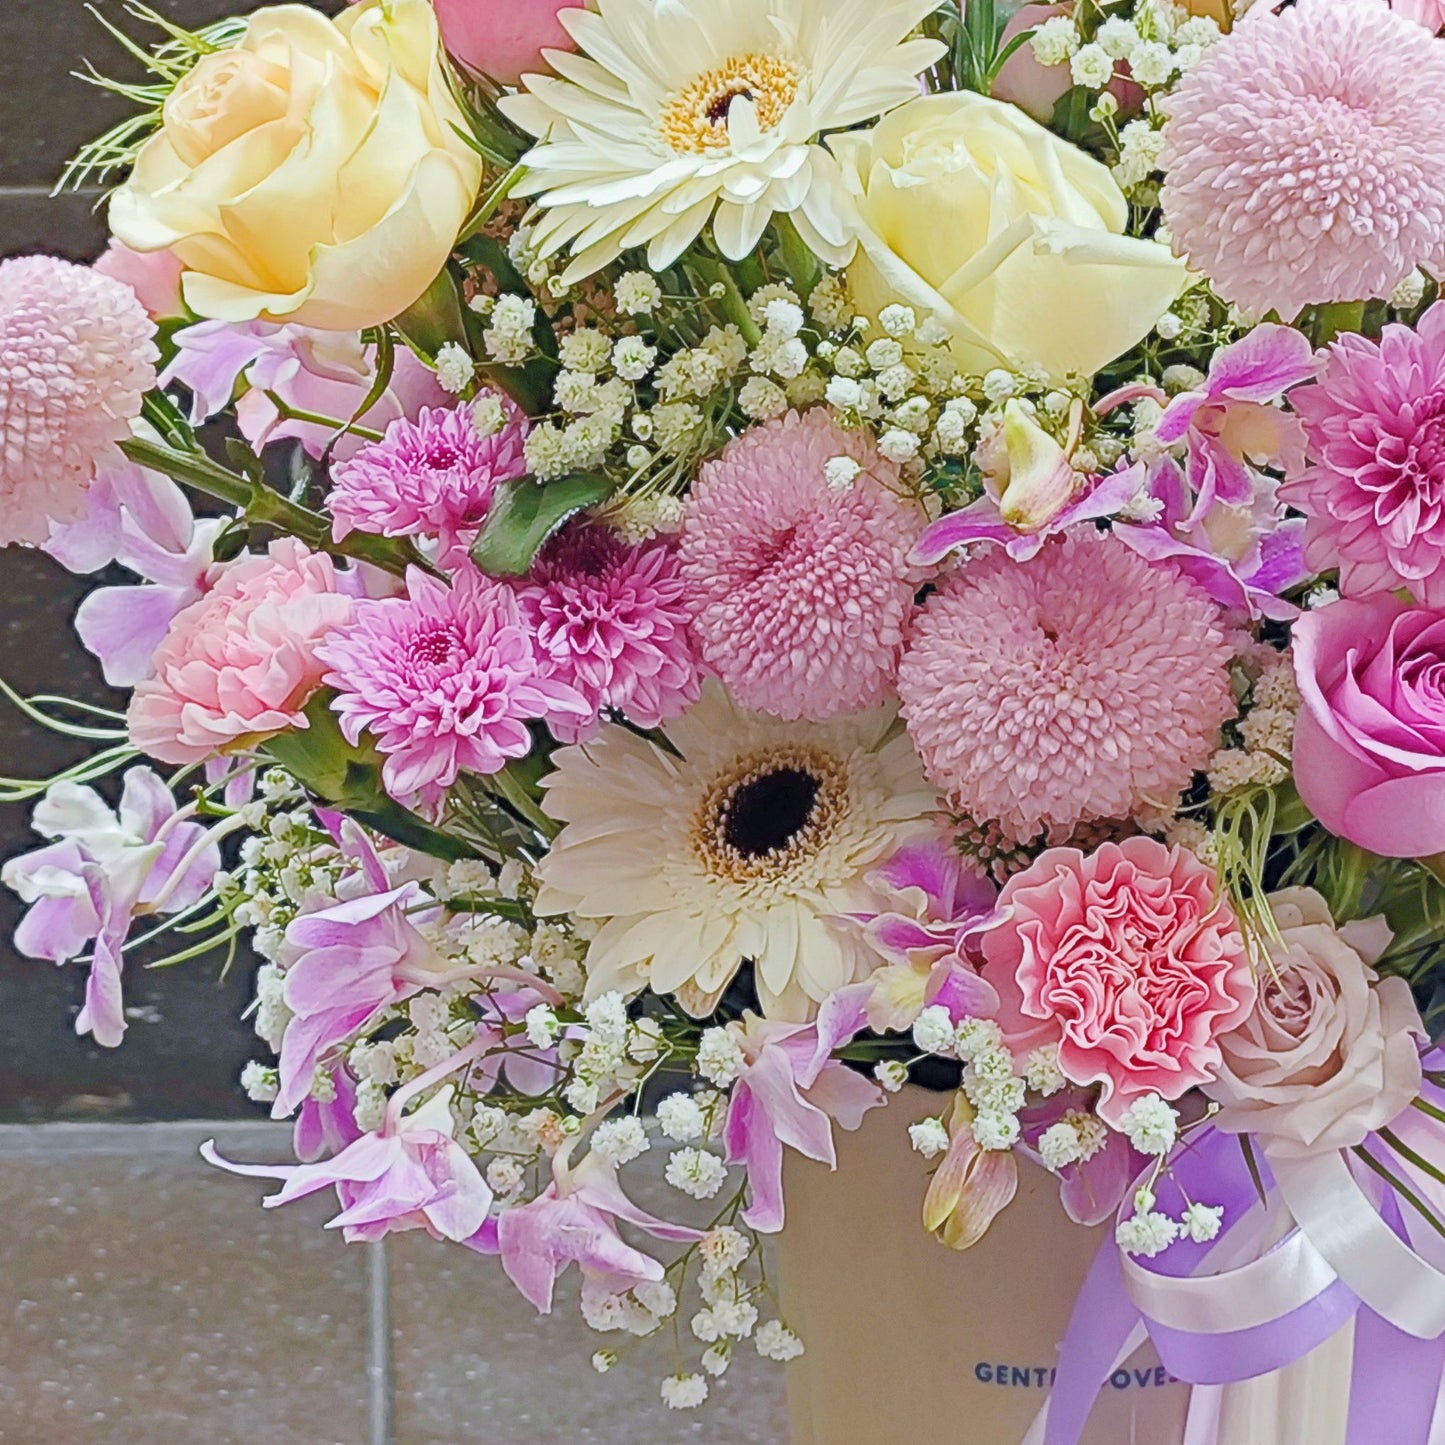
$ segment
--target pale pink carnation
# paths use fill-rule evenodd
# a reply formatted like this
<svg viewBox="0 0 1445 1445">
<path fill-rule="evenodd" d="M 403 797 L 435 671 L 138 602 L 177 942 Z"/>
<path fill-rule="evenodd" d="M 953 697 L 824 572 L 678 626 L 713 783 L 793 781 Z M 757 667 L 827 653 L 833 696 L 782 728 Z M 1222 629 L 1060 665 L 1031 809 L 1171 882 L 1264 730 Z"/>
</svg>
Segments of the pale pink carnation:
<svg viewBox="0 0 1445 1445">
<path fill-rule="evenodd" d="M 1057 1046 L 1060 1071 L 1076 1085 L 1103 1085 L 1098 1114 L 1117 1129 L 1133 1100 L 1154 1092 L 1170 1100 L 1212 1079 L 1222 1057 L 1218 1039 L 1245 1019 L 1255 999 L 1255 982 L 1237 920 L 1218 892 L 1216 872 L 1187 851 L 1141 836 L 1103 845 L 1089 856 L 1073 848 L 1050 849 L 1004 886 L 998 902 L 1002 924 L 984 936 L 985 977 L 999 992 L 998 1020 L 1010 1049 L 1020 1056 L 1040 1047 Z"/>
<path fill-rule="evenodd" d="M 1438 122 L 1439 97 L 1445 93 L 1445 53 L 1426 29 L 1377 0 L 1303 0 L 1278 14 L 1262 3 L 1182 79 L 1166 103 L 1163 209 L 1177 251 L 1208 276 L 1221 297 L 1261 315 L 1272 309 L 1288 321 L 1306 304 L 1385 296 L 1418 265 L 1436 273 L 1445 257 L 1445 131 Z"/>
<path fill-rule="evenodd" d="M 1350 596 L 1385 594 L 1405 586 L 1423 606 L 1445 607 L 1445 303 L 1437 303 L 1424 314 L 1416 331 L 1402 325 L 1388 325 L 1378 344 L 1354 333 L 1343 336 L 1327 351 L 1317 383 L 1293 390 L 1290 403 L 1304 422 L 1310 466 L 1279 490 L 1280 497 L 1307 514 L 1305 561 L 1314 573 L 1339 568 L 1341 591 Z"/>
<path fill-rule="evenodd" d="M 448 585 L 414 568 L 408 573 L 406 596 L 356 602 L 354 620 L 336 631 L 318 653 L 328 669 L 324 680 L 340 694 L 333 705 L 346 738 L 355 744 L 368 731 L 385 757 L 382 782 L 398 799 L 420 794 L 432 799 L 463 771 L 493 774 L 532 749 L 529 721 L 585 718 L 589 708 L 575 690 L 544 675 L 542 660 L 513 590 L 466 564 Z"/>
<path fill-rule="evenodd" d="M 822 720 L 882 703 L 893 685 L 916 580 L 907 560 L 924 522 L 920 508 L 902 496 L 897 471 L 862 434 L 842 429 L 824 408 L 780 418 L 746 432 L 703 468 L 688 502 L 680 543 L 681 567 L 701 655 L 742 706 L 790 719 Z M 853 458 L 864 470 L 845 485 L 830 484 L 824 466 L 838 457 Z"/>
<path fill-rule="evenodd" d="M 266 555 L 248 554 L 219 571 L 209 591 L 175 616 L 154 657 L 154 675 L 137 685 L 128 712 L 128 727 L 132 743 L 155 758 L 178 765 L 199 762 L 235 744 L 250 744 L 279 731 L 308 726 L 303 709 L 322 681 L 316 643 L 351 616 L 352 600 L 338 593 L 336 572 L 329 556 L 311 552 L 294 537 L 274 541 Z"/>
<path fill-rule="evenodd" d="M 44 255 L 0 261 L 0 544 L 43 545 L 53 522 L 74 522 L 85 513 L 85 492 L 99 467 L 123 464 L 116 445 L 130 435 L 130 423 L 139 415 L 143 394 L 155 384 L 155 328 L 130 286 L 92 269 Z"/>
<path fill-rule="evenodd" d="M 1227 669 L 1231 654 L 1218 607 L 1198 587 L 1170 567 L 1150 565 L 1106 533 L 1077 531 L 1048 543 L 1030 562 L 1015 562 L 999 547 L 967 562 L 941 582 L 916 619 L 898 679 L 903 715 L 929 777 L 962 813 L 997 825 L 1006 837 L 1024 843 L 1044 832 L 1055 841 L 1069 837 L 1081 821 L 1125 818 L 1169 804 L 1217 747 L 1220 725 L 1235 712 Z"/>
<path fill-rule="evenodd" d="M 498 484 L 527 474 L 524 445 L 529 428 L 525 416 L 513 402 L 503 399 L 507 420 L 499 432 L 483 436 L 466 405 L 448 409 L 423 407 L 415 421 L 402 417 L 389 424 L 382 441 L 368 443 L 334 469 L 329 503 L 337 541 L 355 530 L 388 536 L 423 535 L 441 539 L 443 557 L 449 560 L 472 543 L 485 520 Z"/>
<path fill-rule="evenodd" d="M 632 545 L 604 526 L 571 526 L 545 548 L 518 594 L 524 614 L 533 628 L 550 675 L 572 685 L 587 701 L 591 715 L 582 721 L 560 720 L 552 725 L 559 740 L 573 744 L 594 731 L 603 709 L 618 712 L 639 726 L 652 729 L 679 715 L 700 696 L 700 676 L 688 627 L 685 592 L 674 545 L 665 538 Z"/>
</svg>

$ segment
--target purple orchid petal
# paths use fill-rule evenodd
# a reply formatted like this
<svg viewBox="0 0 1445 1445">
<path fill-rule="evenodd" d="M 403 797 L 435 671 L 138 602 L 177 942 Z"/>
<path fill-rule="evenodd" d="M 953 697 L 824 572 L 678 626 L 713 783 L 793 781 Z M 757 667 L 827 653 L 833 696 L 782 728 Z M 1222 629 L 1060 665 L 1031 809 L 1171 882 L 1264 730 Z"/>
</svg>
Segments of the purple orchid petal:
<svg viewBox="0 0 1445 1445">
<path fill-rule="evenodd" d="M 910 555 L 910 563 L 919 566 L 934 566 L 956 549 L 977 541 L 997 541 L 1006 543 L 1019 535 L 999 517 L 997 505 L 991 498 L 984 497 L 961 510 L 945 516 L 925 529 Z"/>
<path fill-rule="evenodd" d="M 1304 334 L 1291 326 L 1265 323 L 1255 327 L 1239 340 L 1217 353 L 1210 365 L 1207 387 L 1211 399 L 1227 398 L 1236 401 L 1267 403 L 1276 401 L 1291 387 L 1312 377 L 1317 367 L 1312 346 Z"/>
</svg>

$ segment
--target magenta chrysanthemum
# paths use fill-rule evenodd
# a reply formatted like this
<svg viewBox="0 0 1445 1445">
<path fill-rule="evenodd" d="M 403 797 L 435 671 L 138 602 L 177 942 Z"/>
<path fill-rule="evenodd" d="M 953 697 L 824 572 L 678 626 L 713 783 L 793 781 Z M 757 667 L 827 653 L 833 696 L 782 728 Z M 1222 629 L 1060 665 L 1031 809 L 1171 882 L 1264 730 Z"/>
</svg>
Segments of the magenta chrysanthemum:
<svg viewBox="0 0 1445 1445">
<path fill-rule="evenodd" d="M 929 776 L 961 813 L 997 824 L 1006 836 L 1023 843 L 1045 833 L 1057 841 L 1068 837 L 1082 820 L 1119 819 L 1168 806 L 1216 748 L 1220 726 L 1235 711 L 1227 668 L 1231 654 L 1217 605 L 1172 567 L 1150 565 L 1106 533 L 1076 532 L 1047 544 L 1033 560 L 1019 564 L 998 548 L 966 563 L 943 581 L 916 618 L 898 681 L 905 720 Z"/>
<path fill-rule="evenodd" d="M 84 495 L 99 466 L 122 461 L 115 445 L 129 435 L 131 421 L 139 414 L 142 396 L 155 382 L 155 327 L 129 285 L 85 267 L 45 255 L 0 261 L 0 497 L 0 545 L 19 542 L 35 546 L 47 541 L 51 521 L 72 522 L 84 514 Z"/>
<path fill-rule="evenodd" d="M 1355 333 L 1341 337 L 1328 351 L 1317 382 L 1293 391 L 1290 403 L 1304 420 L 1310 464 L 1300 476 L 1281 487 L 1278 495 L 1306 514 L 1306 562 L 1314 572 L 1339 567 L 1341 590 L 1349 596 L 1380 595 L 1405 586 L 1422 605 L 1445 607 L 1445 304 L 1436 304 L 1421 318 L 1417 331 L 1401 325 L 1387 326 L 1378 345 Z"/>
<path fill-rule="evenodd" d="M 578 526 L 567 529 L 544 550 L 518 594 L 524 614 L 534 630 L 550 674 L 578 690 L 591 708 L 588 719 L 556 721 L 552 729 L 562 742 L 577 742 L 594 730 L 603 709 L 618 712 L 640 727 L 653 728 L 679 715 L 699 697 L 700 677 L 688 628 L 684 586 L 673 543 L 660 539 L 634 546 L 603 526 Z"/>
<path fill-rule="evenodd" d="M 704 466 L 690 496 L 680 542 L 681 568 L 702 656 L 742 706 L 792 720 L 819 721 L 879 704 L 891 689 L 915 588 L 907 559 L 924 521 L 920 509 L 901 497 L 897 471 L 862 435 L 842 429 L 825 409 L 789 415 L 747 432 Z M 832 459 L 847 457 L 862 469 L 850 480 L 835 485 L 824 470 Z"/>
<path fill-rule="evenodd" d="M 529 425 L 518 407 L 504 398 L 505 422 L 499 431 L 485 436 L 478 428 L 467 405 L 449 409 L 423 407 L 415 421 L 402 417 L 390 423 L 381 441 L 369 443 L 335 468 L 329 504 L 334 520 L 334 536 L 338 541 L 354 530 L 390 536 L 421 535 L 439 538 L 444 558 L 471 544 L 485 520 L 498 484 L 527 474 L 524 448 Z"/>
<path fill-rule="evenodd" d="M 1221 297 L 1261 314 L 1273 309 L 1288 321 L 1306 304 L 1385 296 L 1418 265 L 1435 272 L 1445 255 L 1445 136 L 1438 119 L 1438 99 L 1445 90 L 1445 50 L 1422 25 L 1391 11 L 1385 0 L 1305 0 L 1277 15 L 1262 4 L 1185 76 L 1166 103 L 1163 208 L 1177 250 L 1208 276 Z"/>
<path fill-rule="evenodd" d="M 368 730 L 385 758 L 382 781 L 394 796 L 433 795 L 454 783 L 460 772 L 493 773 L 531 749 L 528 721 L 585 717 L 588 707 L 571 687 L 541 675 L 541 661 L 513 590 L 466 564 L 449 586 L 415 568 L 407 574 L 407 596 L 356 602 L 354 621 L 336 630 L 316 654 L 329 670 L 323 679 L 340 694 L 333 705 L 347 739 L 354 743 Z"/>
</svg>

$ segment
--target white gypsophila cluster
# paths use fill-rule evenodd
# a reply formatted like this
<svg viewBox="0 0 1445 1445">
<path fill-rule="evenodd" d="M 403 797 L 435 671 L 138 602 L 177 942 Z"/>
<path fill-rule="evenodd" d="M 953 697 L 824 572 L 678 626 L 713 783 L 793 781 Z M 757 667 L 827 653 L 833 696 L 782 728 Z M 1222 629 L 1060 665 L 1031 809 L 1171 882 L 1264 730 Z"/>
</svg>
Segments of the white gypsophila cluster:
<svg viewBox="0 0 1445 1445">
<path fill-rule="evenodd" d="M 727 1169 L 720 1157 L 705 1149 L 689 1146 L 671 1152 L 663 1176 L 672 1187 L 695 1199 L 706 1200 L 715 1197 L 727 1180 Z"/>
<path fill-rule="evenodd" d="M 1049 1044 L 1031 1050 L 1025 1057 L 1024 1078 L 1028 1088 L 1047 1098 L 1063 1089 L 1067 1081 L 1059 1066 L 1057 1044 Z"/>
<path fill-rule="evenodd" d="M 704 1079 L 720 1088 L 726 1088 L 738 1078 L 747 1062 L 741 1046 L 733 1031 L 725 1027 L 713 1027 L 704 1031 L 699 1044 L 697 1058 L 697 1071 Z"/>
<path fill-rule="evenodd" d="M 1122 1129 L 1132 1146 L 1142 1154 L 1158 1156 L 1168 1155 L 1178 1138 L 1178 1117 L 1174 1109 L 1156 1092 L 1134 1100 L 1124 1114 L 1122 1120 Z"/>
<path fill-rule="evenodd" d="M 1425 296 L 1429 280 L 1422 271 L 1416 268 L 1395 287 L 1389 299 L 1392 307 L 1399 312 L 1412 311 L 1419 307 Z"/>
<path fill-rule="evenodd" d="M 1068 1110 L 1063 1117 L 1040 1136 L 1038 1147 L 1040 1157 L 1046 1168 L 1056 1172 L 1075 1164 L 1085 1163 L 1105 1147 L 1108 1140 L 1108 1129 L 1096 1116 L 1077 1110 Z"/>
<path fill-rule="evenodd" d="M 663 1379 L 660 1389 L 661 1400 L 668 1408 L 678 1410 L 696 1408 L 708 1398 L 708 1385 L 705 1378 L 698 1374 L 684 1374 Z"/>
<path fill-rule="evenodd" d="M 909 1126 L 908 1131 L 912 1148 L 926 1159 L 932 1159 L 945 1152 L 950 1144 L 947 1129 L 939 1118 L 929 1118 Z"/>
<path fill-rule="evenodd" d="M 922 1054 L 952 1056 L 954 1052 L 956 1027 L 948 1010 L 940 1005 L 931 1005 L 923 1010 L 914 1024 L 912 1034 L 914 1044 Z"/>
<path fill-rule="evenodd" d="M 1115 1240 L 1125 1252 L 1147 1258 L 1156 1256 L 1179 1238 L 1206 1244 L 1216 1238 L 1221 1230 L 1224 1212 L 1223 1206 L 1211 1206 L 1195 1201 L 1189 1202 L 1178 1221 L 1158 1210 L 1156 1195 L 1147 1183 L 1137 1190 L 1134 1197 L 1134 1215 L 1116 1225 Z"/>
<path fill-rule="evenodd" d="M 758 1326 L 754 1338 L 755 1349 L 762 1357 L 779 1362 L 788 1362 L 802 1356 L 806 1350 L 800 1337 L 779 1320 L 769 1320 Z"/>
<path fill-rule="evenodd" d="M 1214 831 L 1198 819 L 1185 817 L 1171 819 L 1165 827 L 1165 840 L 1171 846 L 1180 846 L 1195 854 L 1202 861 L 1211 865 L 1217 865 L 1219 860 L 1217 842 Z"/>
<path fill-rule="evenodd" d="M 704 1136 L 707 1128 L 705 1116 L 701 1107 L 693 1096 L 681 1093 L 675 1093 L 661 1100 L 657 1109 L 657 1118 L 660 1129 L 665 1136 L 677 1143 L 689 1143 Z"/>
<path fill-rule="evenodd" d="M 475 376 L 475 363 L 467 351 L 455 342 L 447 342 L 439 348 L 433 361 L 437 382 L 446 392 L 456 395 L 463 393 L 471 384 Z"/>
<path fill-rule="evenodd" d="M 1127 123 L 1119 131 L 1117 158 L 1112 168 L 1114 178 L 1126 195 L 1136 194 L 1146 183 L 1155 183 L 1159 175 L 1164 142 L 1163 130 L 1148 119 L 1137 119 Z"/>
<path fill-rule="evenodd" d="M 257 1103 L 270 1103 L 276 1098 L 279 1088 L 279 1079 L 276 1069 L 264 1065 L 256 1061 L 249 1061 L 242 1069 L 239 1080 L 241 1086 L 248 1098 Z"/>
<path fill-rule="evenodd" d="M 648 272 L 630 271 L 618 277 L 614 287 L 614 297 L 619 310 L 629 315 L 644 315 L 653 313 L 662 303 L 661 288 L 655 277 Z"/>
<path fill-rule="evenodd" d="M 898 1093 L 908 1081 L 909 1074 L 907 1065 L 899 1060 L 884 1060 L 875 1065 L 873 1073 L 875 1079 L 887 1093 Z"/>
<path fill-rule="evenodd" d="M 617 1167 L 630 1163 L 648 1150 L 650 1146 L 643 1123 L 635 1116 L 630 1115 L 604 1121 L 592 1134 L 591 1149 L 604 1163 Z"/>
<path fill-rule="evenodd" d="M 483 332 L 483 343 L 491 360 L 510 365 L 517 365 L 529 359 L 535 348 L 533 329 L 537 315 L 536 304 L 531 298 L 512 294 L 505 294 L 495 299 L 489 308 L 489 324 Z"/>
</svg>

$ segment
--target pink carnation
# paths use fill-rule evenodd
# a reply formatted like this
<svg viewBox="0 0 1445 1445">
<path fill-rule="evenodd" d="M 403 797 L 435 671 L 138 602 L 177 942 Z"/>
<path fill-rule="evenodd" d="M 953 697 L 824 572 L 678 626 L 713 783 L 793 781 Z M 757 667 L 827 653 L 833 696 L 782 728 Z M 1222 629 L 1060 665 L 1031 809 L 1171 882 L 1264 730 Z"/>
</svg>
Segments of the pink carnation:
<svg viewBox="0 0 1445 1445">
<path fill-rule="evenodd" d="M 368 730 L 385 758 L 382 781 L 394 796 L 432 795 L 454 783 L 460 772 L 495 773 L 532 749 L 531 721 L 555 719 L 564 724 L 587 716 L 588 706 L 574 689 L 547 676 L 513 590 L 467 564 L 449 586 L 415 568 L 407 574 L 407 596 L 356 602 L 354 621 L 338 629 L 317 653 L 328 669 L 324 681 L 340 693 L 334 704 L 344 734 L 353 744 Z"/>
<path fill-rule="evenodd" d="M 1339 567 L 1341 590 L 1350 596 L 1368 596 L 1408 588 L 1420 604 L 1445 607 L 1445 303 L 1436 303 L 1422 317 L 1417 331 L 1401 325 L 1387 325 L 1379 344 L 1355 334 L 1343 336 L 1328 350 L 1318 382 L 1293 391 L 1290 402 L 1304 420 L 1310 466 L 1279 490 L 1281 497 L 1307 514 L 1306 561 L 1315 573 Z"/>
<path fill-rule="evenodd" d="M 143 394 L 155 384 L 155 328 L 129 285 L 93 270 L 46 255 L 0 261 L 0 506 L 0 544 L 43 545 L 54 522 L 69 523 L 84 515 L 86 491 L 99 467 L 123 464 L 116 445 L 130 435 L 130 422 L 139 415 Z"/>
<path fill-rule="evenodd" d="M 1217 746 L 1220 725 L 1235 712 L 1227 668 L 1231 655 L 1218 608 L 1201 589 L 1167 565 L 1152 566 L 1106 533 L 1076 531 L 1050 542 L 1029 562 L 1014 562 L 1001 547 L 967 562 L 941 582 L 918 616 L 898 677 L 903 716 L 930 778 L 960 810 L 981 823 L 994 823 L 1012 841 L 1027 842 L 1044 832 L 1056 841 L 1068 838 L 1081 821 L 1126 818 L 1156 809 L 1178 795 Z"/>
<path fill-rule="evenodd" d="M 813 409 L 750 429 L 704 466 L 690 496 L 680 544 L 681 568 L 702 656 L 741 705 L 789 719 L 822 720 L 877 705 L 892 688 L 916 583 L 908 558 L 924 522 L 921 510 L 901 497 L 897 468 L 882 458 L 863 435 L 842 429 L 825 409 Z M 825 475 L 825 464 L 838 457 L 850 457 L 863 469 L 851 482 L 834 486 Z"/>
<path fill-rule="evenodd" d="M 1438 97 L 1445 92 L 1445 51 L 1424 27 L 1391 10 L 1384 0 L 1305 0 L 1279 13 L 1261 3 L 1182 80 L 1167 101 L 1162 208 L 1177 251 L 1208 276 L 1221 297 L 1260 314 L 1273 309 L 1288 321 L 1307 304 L 1385 296 L 1418 265 L 1435 274 L 1445 259 L 1445 132 L 1438 123 Z"/>
<path fill-rule="evenodd" d="M 477 429 L 469 407 L 439 408 L 423 407 L 415 421 L 400 417 L 387 427 L 383 441 L 369 443 L 335 468 L 329 504 L 334 520 L 334 538 L 339 541 L 354 530 L 390 536 L 423 535 L 441 539 L 443 560 L 450 561 L 473 542 L 487 515 L 498 484 L 525 475 L 528 469 L 523 447 L 530 426 L 517 405 L 504 399 L 506 420 L 500 431 L 486 436 Z"/>
<path fill-rule="evenodd" d="M 220 571 L 209 591 L 175 616 L 154 657 L 154 675 L 136 686 L 128 714 L 129 737 L 138 748 L 163 761 L 180 764 L 199 762 L 230 746 L 252 742 L 286 729 L 307 727 L 303 707 L 322 682 L 316 644 L 351 615 L 351 599 L 338 594 L 336 572 L 329 556 L 311 552 L 293 537 L 273 541 L 267 555 L 248 554 Z"/>
<path fill-rule="evenodd" d="M 633 545 L 601 525 L 569 528 L 543 551 L 519 597 L 524 615 L 534 629 L 550 675 L 574 687 L 588 703 L 591 714 L 585 721 L 552 726 L 561 742 L 575 743 L 593 730 L 603 709 L 619 712 L 641 727 L 654 728 L 679 715 L 700 696 L 700 678 L 687 623 L 683 584 L 673 543 L 660 539 Z"/>
<path fill-rule="evenodd" d="M 985 975 L 1000 993 L 997 1020 L 1015 1054 L 1056 1045 L 1061 1073 L 1078 1085 L 1103 1085 L 1098 1113 L 1117 1129 L 1133 1100 L 1153 1092 L 1171 1100 L 1212 1079 L 1222 1056 L 1218 1040 L 1247 1016 L 1256 992 L 1245 944 L 1234 915 L 1218 895 L 1215 871 L 1185 850 L 1141 836 L 1103 845 L 1090 856 L 1071 848 L 1051 849 L 1005 885 L 998 903 L 1004 923 L 984 936 Z"/>
</svg>

